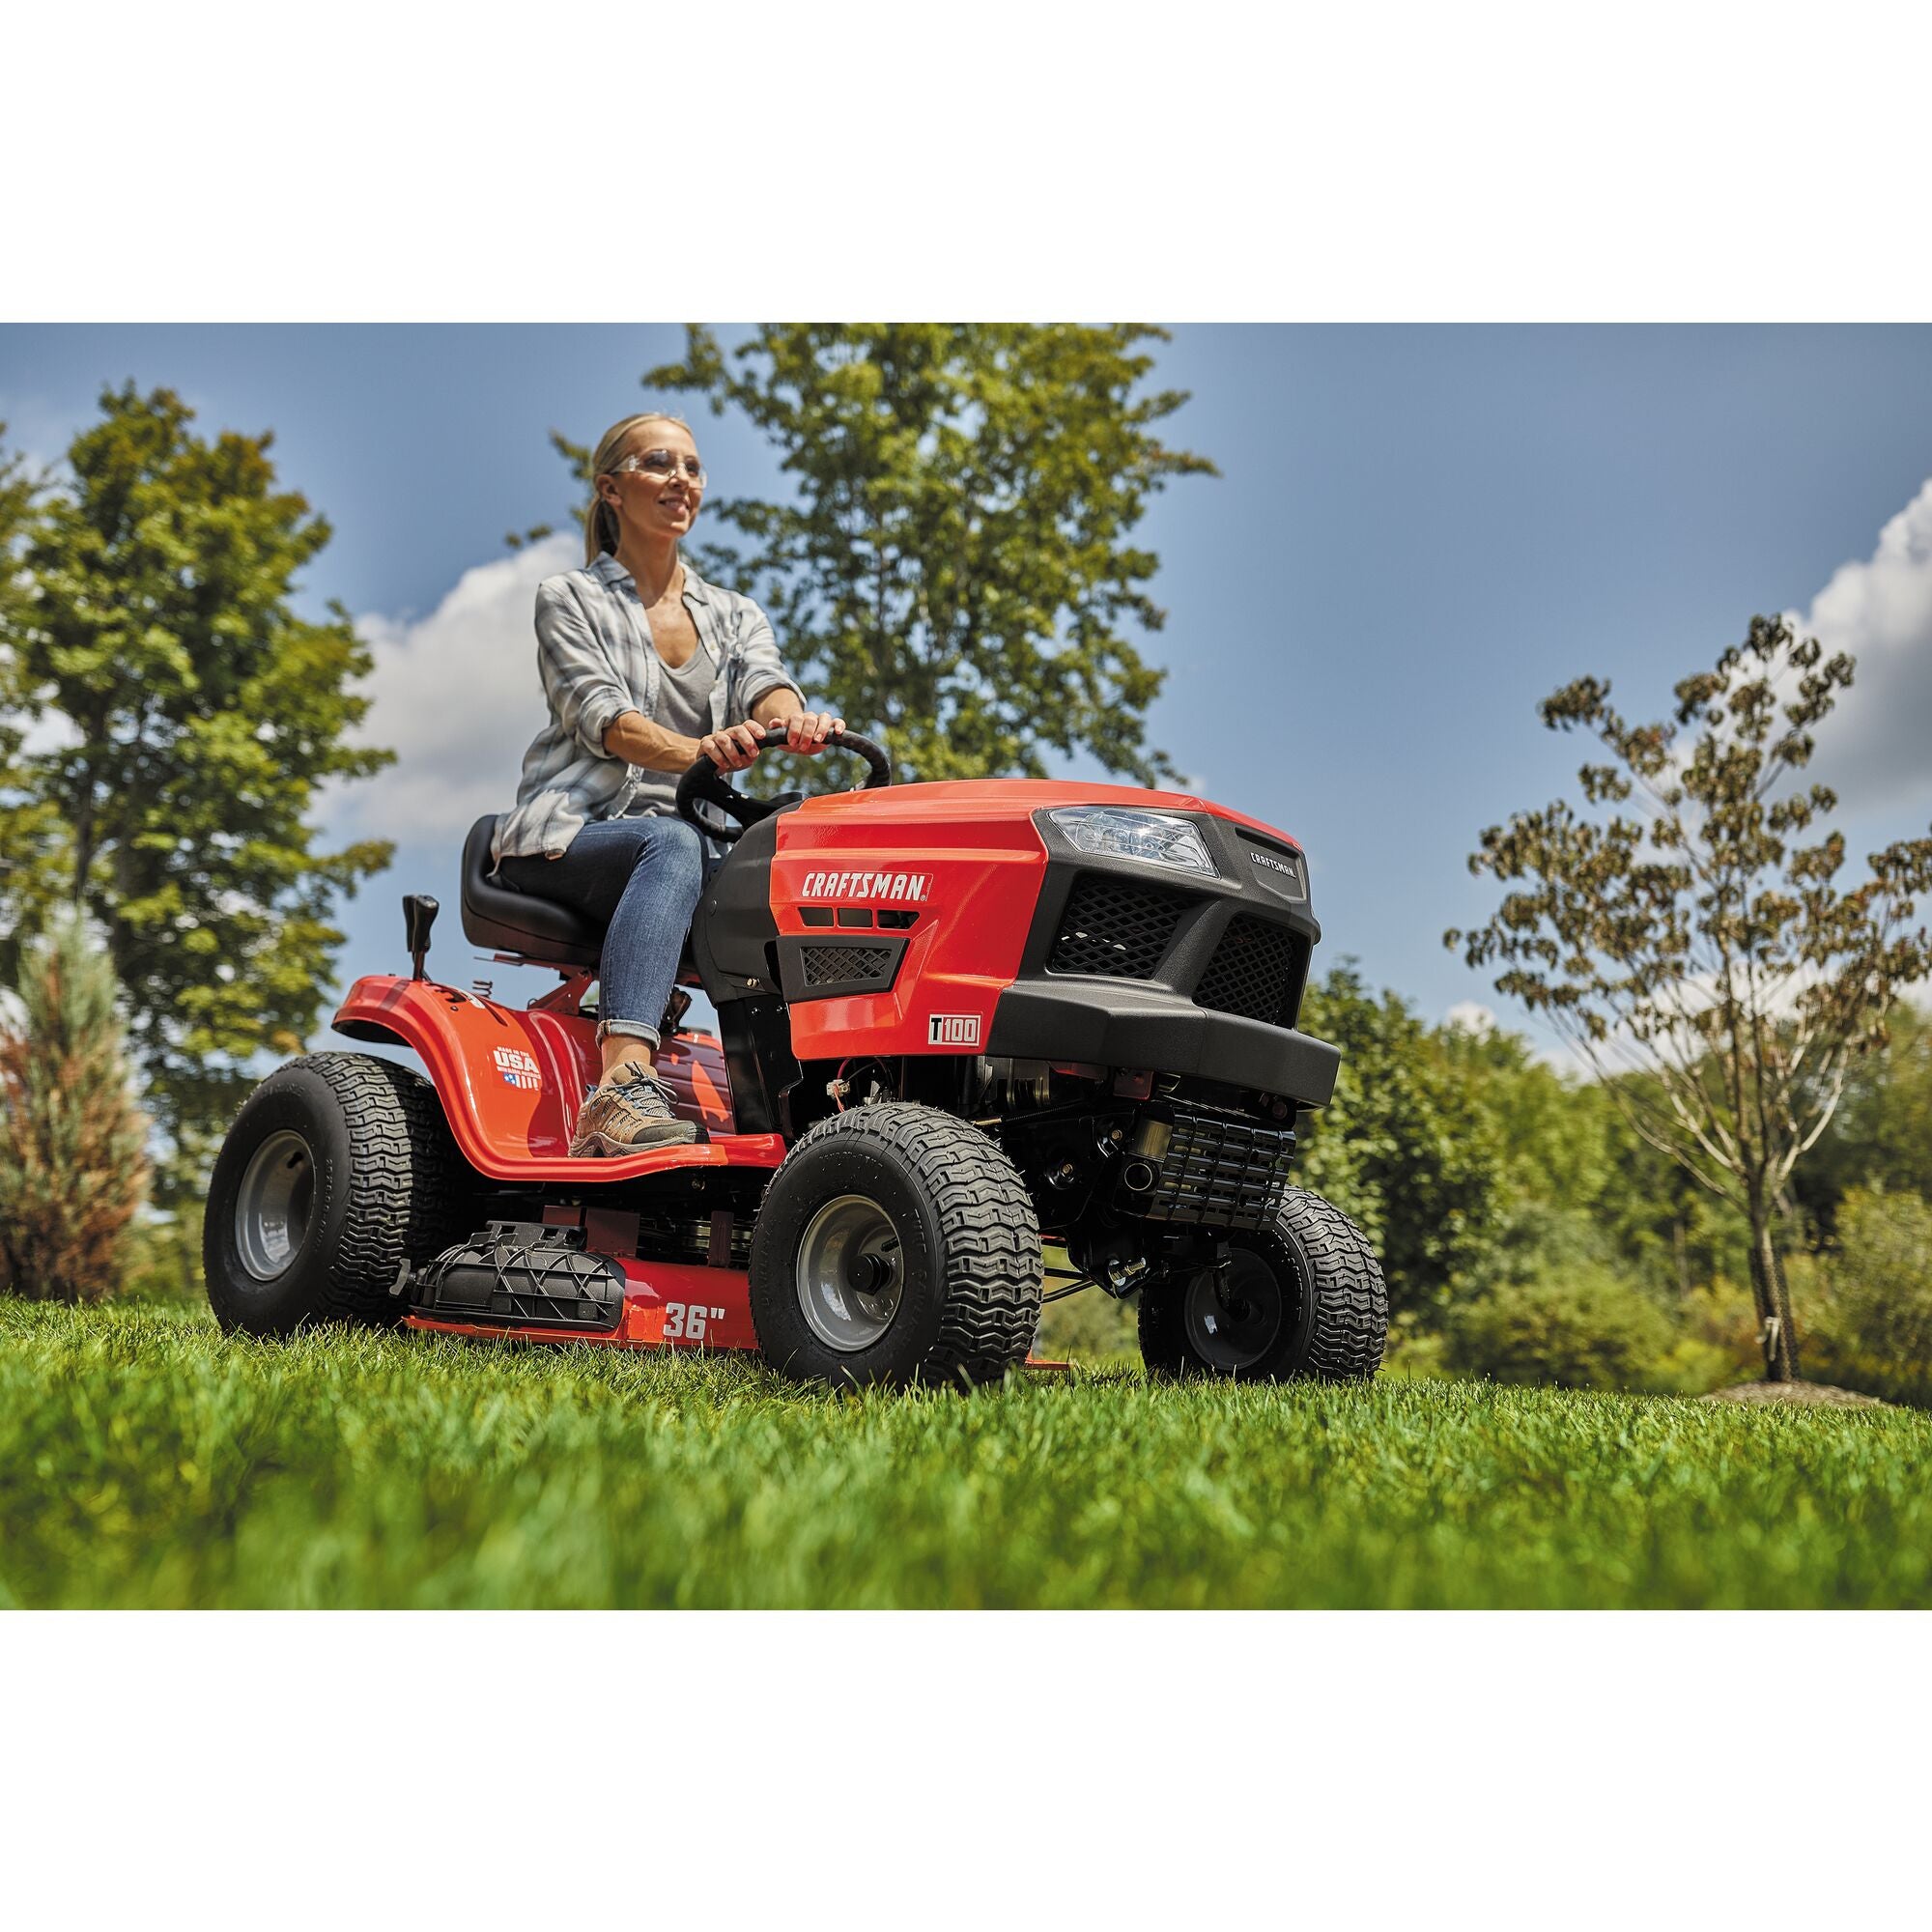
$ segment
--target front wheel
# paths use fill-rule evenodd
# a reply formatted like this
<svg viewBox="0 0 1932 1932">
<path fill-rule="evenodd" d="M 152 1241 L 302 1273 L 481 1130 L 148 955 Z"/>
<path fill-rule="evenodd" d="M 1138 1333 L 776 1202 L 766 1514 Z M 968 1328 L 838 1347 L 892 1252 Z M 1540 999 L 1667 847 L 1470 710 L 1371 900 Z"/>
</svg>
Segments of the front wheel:
<svg viewBox="0 0 1932 1932">
<path fill-rule="evenodd" d="M 851 1385 L 995 1380 L 1026 1355 L 1039 1317 L 1042 1263 L 1037 1217 L 1023 1182 L 1005 1152 L 983 1131 L 931 1108 L 902 1101 L 859 1107 L 816 1123 L 788 1152 L 769 1188 L 754 1226 L 750 1271 L 751 1307 L 760 1350 L 772 1367 L 796 1378 Z"/>
<path fill-rule="evenodd" d="M 1379 1266 L 1359 1227 L 1322 1197 L 1302 1189 L 1289 1189 L 1274 1226 L 1263 1233 L 1231 1235 L 1226 1274 L 1208 1266 L 1189 1276 L 1151 1285 L 1142 1292 L 1138 1331 L 1144 1363 L 1157 1377 L 1209 1376 L 1272 1381 L 1297 1376 L 1339 1381 L 1373 1377 L 1380 1365 L 1387 1329 L 1387 1294 Z"/>
</svg>

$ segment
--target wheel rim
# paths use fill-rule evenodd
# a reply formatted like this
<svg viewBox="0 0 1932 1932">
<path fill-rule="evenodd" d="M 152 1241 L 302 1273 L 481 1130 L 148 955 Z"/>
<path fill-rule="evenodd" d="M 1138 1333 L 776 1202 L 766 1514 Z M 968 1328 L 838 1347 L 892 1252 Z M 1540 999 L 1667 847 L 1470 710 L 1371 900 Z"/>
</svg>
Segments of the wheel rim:
<svg viewBox="0 0 1932 1932">
<path fill-rule="evenodd" d="M 314 1166 L 310 1150 L 300 1135 L 284 1129 L 270 1136 L 250 1157 L 241 1181 L 235 1212 L 235 1237 L 243 1267 L 258 1281 L 272 1281 L 285 1272 L 306 1237 L 314 1192 Z"/>
<path fill-rule="evenodd" d="M 899 1237 L 888 1213 L 868 1197 L 850 1193 L 834 1199 L 817 1211 L 803 1234 L 795 1265 L 795 1287 L 800 1309 L 815 1337 L 838 1353 L 854 1353 L 873 1346 L 890 1329 L 901 1300 L 903 1278 Z"/>
<path fill-rule="evenodd" d="M 1183 1311 L 1186 1337 L 1195 1353 L 1215 1370 L 1235 1374 L 1254 1367 L 1273 1350 L 1282 1336 L 1289 1309 L 1282 1282 L 1263 1257 L 1247 1249 L 1231 1250 L 1225 1292 L 1218 1288 L 1214 1268 L 1206 1268 L 1188 1284 Z"/>
</svg>

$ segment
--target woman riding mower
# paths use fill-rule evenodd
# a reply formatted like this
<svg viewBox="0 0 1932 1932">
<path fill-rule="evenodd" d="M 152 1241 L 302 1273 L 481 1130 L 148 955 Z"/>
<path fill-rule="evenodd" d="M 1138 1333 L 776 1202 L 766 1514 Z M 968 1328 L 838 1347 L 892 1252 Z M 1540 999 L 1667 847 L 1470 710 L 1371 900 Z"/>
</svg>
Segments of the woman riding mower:
<svg viewBox="0 0 1932 1932">
<path fill-rule="evenodd" d="M 751 599 L 706 582 L 679 557 L 679 541 L 693 526 L 708 479 L 689 426 L 677 417 L 646 412 L 615 423 L 596 445 L 583 567 L 543 581 L 536 598 L 537 659 L 551 717 L 525 755 L 515 810 L 499 820 L 491 853 L 500 879 L 531 895 L 575 904 L 609 923 L 600 964 L 600 1085 L 580 1112 L 571 1155 L 611 1155 L 696 1138 L 695 1124 L 676 1119 L 653 1063 L 685 936 L 719 850 L 672 812 L 677 776 L 702 755 L 726 774 L 748 768 L 757 756 L 761 727 L 783 724 L 786 749 L 815 755 L 843 720 L 810 709 L 781 660 L 767 616 Z"/>
</svg>

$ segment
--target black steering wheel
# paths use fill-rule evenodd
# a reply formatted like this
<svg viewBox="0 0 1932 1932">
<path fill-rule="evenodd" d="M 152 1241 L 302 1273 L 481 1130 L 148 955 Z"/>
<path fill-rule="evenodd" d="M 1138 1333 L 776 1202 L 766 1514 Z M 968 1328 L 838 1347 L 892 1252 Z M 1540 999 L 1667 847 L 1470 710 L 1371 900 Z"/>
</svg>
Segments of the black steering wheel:
<svg viewBox="0 0 1932 1932">
<path fill-rule="evenodd" d="M 737 840 L 744 828 L 766 817 L 785 800 L 758 800 L 738 791 L 709 756 L 700 756 L 680 776 L 673 804 L 676 815 L 703 834 L 728 843 Z M 892 767 L 888 753 L 873 742 L 850 730 L 835 730 L 825 740 L 826 749 L 840 749 L 862 757 L 869 768 L 861 789 L 876 789 L 892 783 Z M 738 823 L 723 828 L 706 822 L 696 812 L 698 803 L 713 805 Z M 766 725 L 760 738 L 763 749 L 782 748 L 788 735 L 785 724 Z"/>
</svg>

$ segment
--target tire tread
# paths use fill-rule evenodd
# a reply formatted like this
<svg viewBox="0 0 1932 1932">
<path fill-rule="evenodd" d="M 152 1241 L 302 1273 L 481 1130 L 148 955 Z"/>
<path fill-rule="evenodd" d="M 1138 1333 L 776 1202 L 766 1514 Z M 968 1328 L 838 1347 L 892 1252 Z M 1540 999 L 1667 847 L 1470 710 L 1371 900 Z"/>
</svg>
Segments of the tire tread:
<svg viewBox="0 0 1932 1932">
<path fill-rule="evenodd" d="M 1042 1282 L 1040 1235 L 1033 1203 L 1011 1159 L 983 1130 L 929 1106 L 888 1100 L 848 1110 L 812 1124 L 788 1154 L 848 1134 L 862 1134 L 882 1142 L 904 1157 L 937 1208 L 945 1277 L 940 1326 L 918 1368 L 919 1380 L 994 1381 L 1028 1354 L 1038 1323 Z"/>
</svg>

